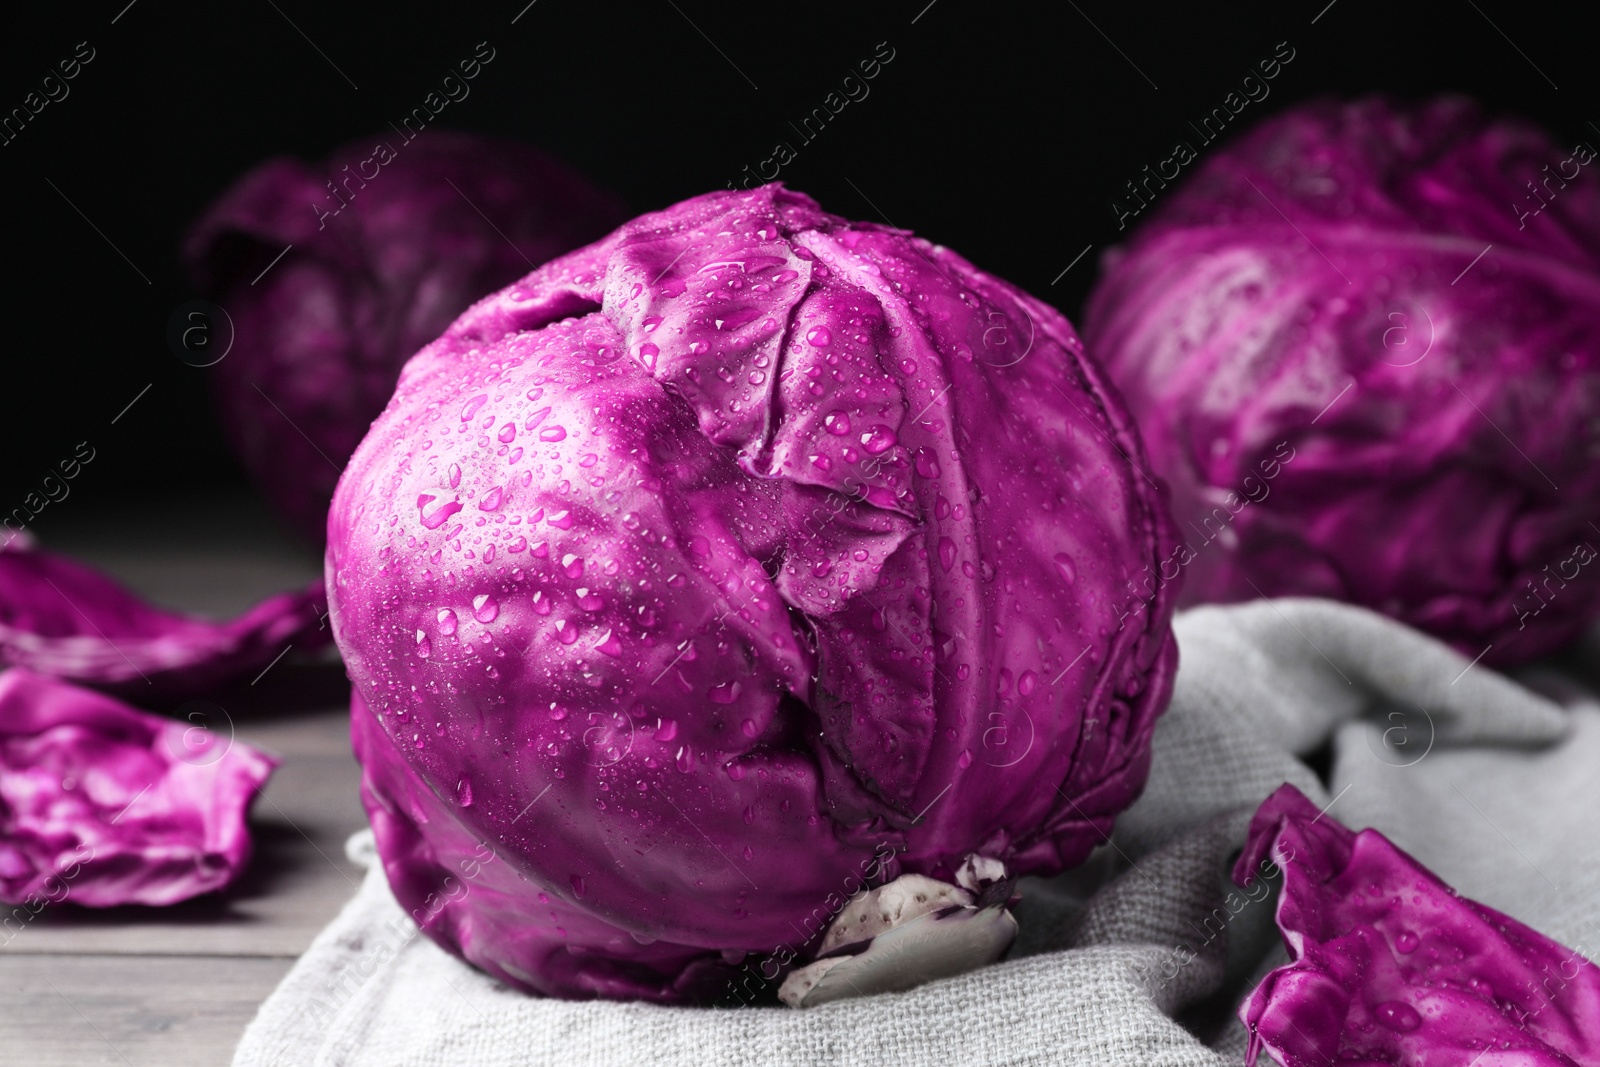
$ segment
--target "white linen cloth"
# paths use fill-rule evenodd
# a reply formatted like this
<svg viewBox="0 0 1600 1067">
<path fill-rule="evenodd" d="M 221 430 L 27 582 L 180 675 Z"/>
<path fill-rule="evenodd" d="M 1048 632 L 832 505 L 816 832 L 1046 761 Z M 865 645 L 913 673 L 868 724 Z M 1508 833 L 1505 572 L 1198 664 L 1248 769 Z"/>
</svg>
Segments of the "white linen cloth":
<svg viewBox="0 0 1600 1067">
<path fill-rule="evenodd" d="M 1236 891 L 1226 877 L 1255 807 L 1282 782 L 1290 781 L 1346 825 L 1379 829 L 1461 891 L 1592 957 L 1600 939 L 1600 794 L 1600 705 L 1573 675 L 1542 667 L 1522 673 L 1545 697 L 1400 625 L 1364 610 L 1326 601 L 1291 599 L 1188 610 L 1176 620 L 1181 660 L 1172 704 L 1157 728 L 1149 787 L 1086 866 L 1052 880 L 1024 880 L 1018 943 L 1002 963 L 912 990 L 796 1011 L 781 1007 L 710 1009 L 539 999 L 509 989 L 418 936 L 374 861 L 361 889 L 263 1005 L 237 1050 L 234 1067 L 510 1067 L 514 1065 L 859 1065 L 1080 1064 L 1084 1067 L 1239 1064 L 1246 1035 L 1233 1014 L 1251 985 L 1285 958 L 1271 918 L 1273 897 Z M 370 830 L 351 839 L 352 854 L 373 858 Z"/>
</svg>

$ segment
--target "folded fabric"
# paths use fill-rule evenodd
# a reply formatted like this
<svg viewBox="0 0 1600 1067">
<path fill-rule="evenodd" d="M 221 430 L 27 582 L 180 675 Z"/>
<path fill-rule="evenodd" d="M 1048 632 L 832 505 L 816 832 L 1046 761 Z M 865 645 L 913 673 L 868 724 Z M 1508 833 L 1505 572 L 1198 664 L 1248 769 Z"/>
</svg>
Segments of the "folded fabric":
<svg viewBox="0 0 1600 1067">
<path fill-rule="evenodd" d="M 1266 879 L 1238 888 L 1227 879 L 1256 807 L 1286 780 L 1355 827 L 1367 819 L 1446 879 L 1555 939 L 1580 947 L 1600 915 L 1600 851 L 1586 849 L 1586 829 L 1600 819 L 1600 798 L 1587 784 L 1600 760 L 1600 705 L 1562 707 L 1406 628 L 1360 609 L 1312 599 L 1193 609 L 1176 622 L 1182 660 L 1171 707 L 1157 727 L 1150 786 L 1089 863 L 1056 879 L 1023 881 L 1018 943 L 1000 964 L 913 989 L 799 1011 L 780 1008 L 700 1009 L 532 998 L 508 989 L 415 935 L 417 919 L 400 909 L 375 866 L 355 898 L 306 953 L 252 1021 L 236 1053 L 236 1067 L 594 1064 L 930 1064 L 1222 1065 L 1242 1063 L 1249 1037 L 1233 1013 L 1257 980 L 1287 960 L 1275 931 Z M 1529 894 L 1529 881 L 1539 877 L 1524 852 L 1568 893 Z M 443 893 L 472 893 L 466 873 Z M 359 834 L 351 845 L 370 854 L 370 838 Z M 1312 766 L 1332 767 L 1327 787 Z"/>
<path fill-rule="evenodd" d="M 166 905 L 223 887 L 239 873 L 251 853 L 246 818 L 249 805 L 278 762 L 246 744 L 187 723 L 141 712 L 105 695 L 18 668 L 0 671 L 0 902 L 23 906 L 0 916 L 5 941 L 14 933 L 13 927 L 48 904 L 68 900 L 91 908 L 127 904 Z"/>
<path fill-rule="evenodd" d="M 14 535 L 0 542 L 0 667 L 18 666 L 61 678 L 138 695 L 141 700 L 195 695 L 220 682 L 264 667 L 291 646 L 305 653 L 329 642 L 332 631 L 325 625 L 326 597 L 321 579 L 301 590 L 273 596 L 233 620 L 221 622 L 165 611 L 148 604 L 113 580 L 73 560 L 35 548 L 30 537 Z"/>
</svg>

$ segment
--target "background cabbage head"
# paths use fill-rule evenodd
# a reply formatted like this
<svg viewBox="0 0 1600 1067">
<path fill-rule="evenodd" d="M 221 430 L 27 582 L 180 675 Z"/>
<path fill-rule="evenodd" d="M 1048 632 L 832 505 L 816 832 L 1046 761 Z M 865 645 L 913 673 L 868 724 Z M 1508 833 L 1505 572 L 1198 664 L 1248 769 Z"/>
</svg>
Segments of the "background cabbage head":
<svg viewBox="0 0 1600 1067">
<path fill-rule="evenodd" d="M 213 393 L 223 429 L 240 460 L 289 525 L 312 545 L 322 546 L 328 505 L 341 468 L 392 391 L 400 366 L 473 301 L 553 257 L 601 235 L 626 217 L 619 204 L 560 162 L 525 144 L 456 132 L 428 131 L 407 139 L 388 133 L 350 143 L 315 165 L 288 158 L 270 158 L 242 176 L 201 215 L 185 241 L 184 254 L 198 287 L 225 309 L 235 327 L 232 349 L 211 369 Z"/>
<path fill-rule="evenodd" d="M 1088 307 L 1086 337 L 1137 415 L 1155 467 L 1172 485 L 1189 601 L 1229 601 L 1261 596 L 1316 595 L 1360 603 L 1430 632 L 1491 663 L 1527 660 L 1569 641 L 1600 606 L 1600 433 L 1600 191 L 1591 150 L 1510 121 L 1490 121 L 1461 98 L 1410 106 L 1371 98 L 1354 103 L 1320 102 L 1286 112 L 1211 155 L 1181 187 L 1158 194 L 1151 218 L 1113 255 Z"/>
<path fill-rule="evenodd" d="M 894 229 L 832 217 L 803 195 L 771 187 L 702 197 L 636 220 L 479 303 L 413 359 L 340 483 L 330 517 L 327 570 L 336 635 L 354 684 L 352 727 L 379 849 L 396 895 L 432 938 L 509 983 L 546 994 L 678 1000 L 723 994 L 731 975 L 769 992 L 852 892 L 907 871 L 950 880 L 970 852 L 1003 860 L 1013 873 L 1048 873 L 1083 860 L 1144 785 L 1153 722 L 1168 698 L 1176 657 L 1167 591 L 1150 577 L 1172 538 L 1132 424 L 1060 314 L 948 251 Z"/>
</svg>

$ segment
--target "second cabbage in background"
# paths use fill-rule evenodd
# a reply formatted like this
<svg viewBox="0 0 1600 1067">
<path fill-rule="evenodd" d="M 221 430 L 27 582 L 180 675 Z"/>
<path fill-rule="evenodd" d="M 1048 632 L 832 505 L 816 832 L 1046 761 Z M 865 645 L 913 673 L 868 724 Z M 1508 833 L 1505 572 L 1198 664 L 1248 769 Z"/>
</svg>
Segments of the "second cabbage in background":
<svg viewBox="0 0 1600 1067">
<path fill-rule="evenodd" d="M 393 391 L 400 366 L 471 304 L 549 259 L 603 235 L 627 216 L 620 203 L 556 160 L 525 144 L 432 129 L 419 135 L 384 134 L 350 143 L 315 166 L 284 157 L 267 160 L 243 176 L 203 213 L 184 242 L 183 255 L 200 290 L 223 307 L 235 326 L 233 349 L 213 368 L 213 392 L 224 431 L 244 465 L 292 529 L 316 549 L 322 546 L 328 505 L 343 466 Z"/>
<path fill-rule="evenodd" d="M 1183 543 L 1158 580 L 1183 572 L 1189 603 L 1293 595 L 1332 597 L 1383 611 L 1490 663 L 1522 663 L 1562 647 L 1600 608 L 1600 198 L 1587 143 L 1561 146 L 1527 124 L 1487 120 L 1465 99 L 1448 98 L 1413 107 L 1375 98 L 1352 103 L 1318 102 L 1274 118 L 1212 157 L 1106 260 L 1106 273 L 1088 305 L 1084 336 L 1138 416 L 1153 466 L 1169 481 Z"/>
</svg>

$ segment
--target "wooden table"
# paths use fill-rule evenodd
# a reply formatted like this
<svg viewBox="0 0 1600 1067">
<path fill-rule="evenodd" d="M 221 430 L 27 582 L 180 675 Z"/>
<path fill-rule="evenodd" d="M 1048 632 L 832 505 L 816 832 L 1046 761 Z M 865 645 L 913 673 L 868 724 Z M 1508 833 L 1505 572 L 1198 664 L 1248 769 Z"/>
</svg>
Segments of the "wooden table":
<svg viewBox="0 0 1600 1067">
<path fill-rule="evenodd" d="M 236 737 L 278 755 L 283 762 L 254 806 L 251 822 L 256 852 L 240 880 L 226 891 L 167 908 L 48 908 L 0 948 L 0 1061 L 34 1067 L 96 1063 L 196 1067 L 227 1064 L 246 1023 L 298 956 L 354 892 L 363 871 L 345 858 L 344 840 L 367 823 L 356 795 L 360 772 L 350 753 L 342 669 L 337 663 L 295 664 L 285 660 L 252 686 L 246 680 L 213 698 L 231 720 Z M 237 612 L 260 598 L 316 577 L 319 563 L 284 540 L 260 505 L 242 497 L 165 504 L 147 511 L 105 513 L 59 505 L 65 515 L 41 532 L 41 542 L 117 574 L 137 591 L 166 606 L 217 614 Z"/>
</svg>

